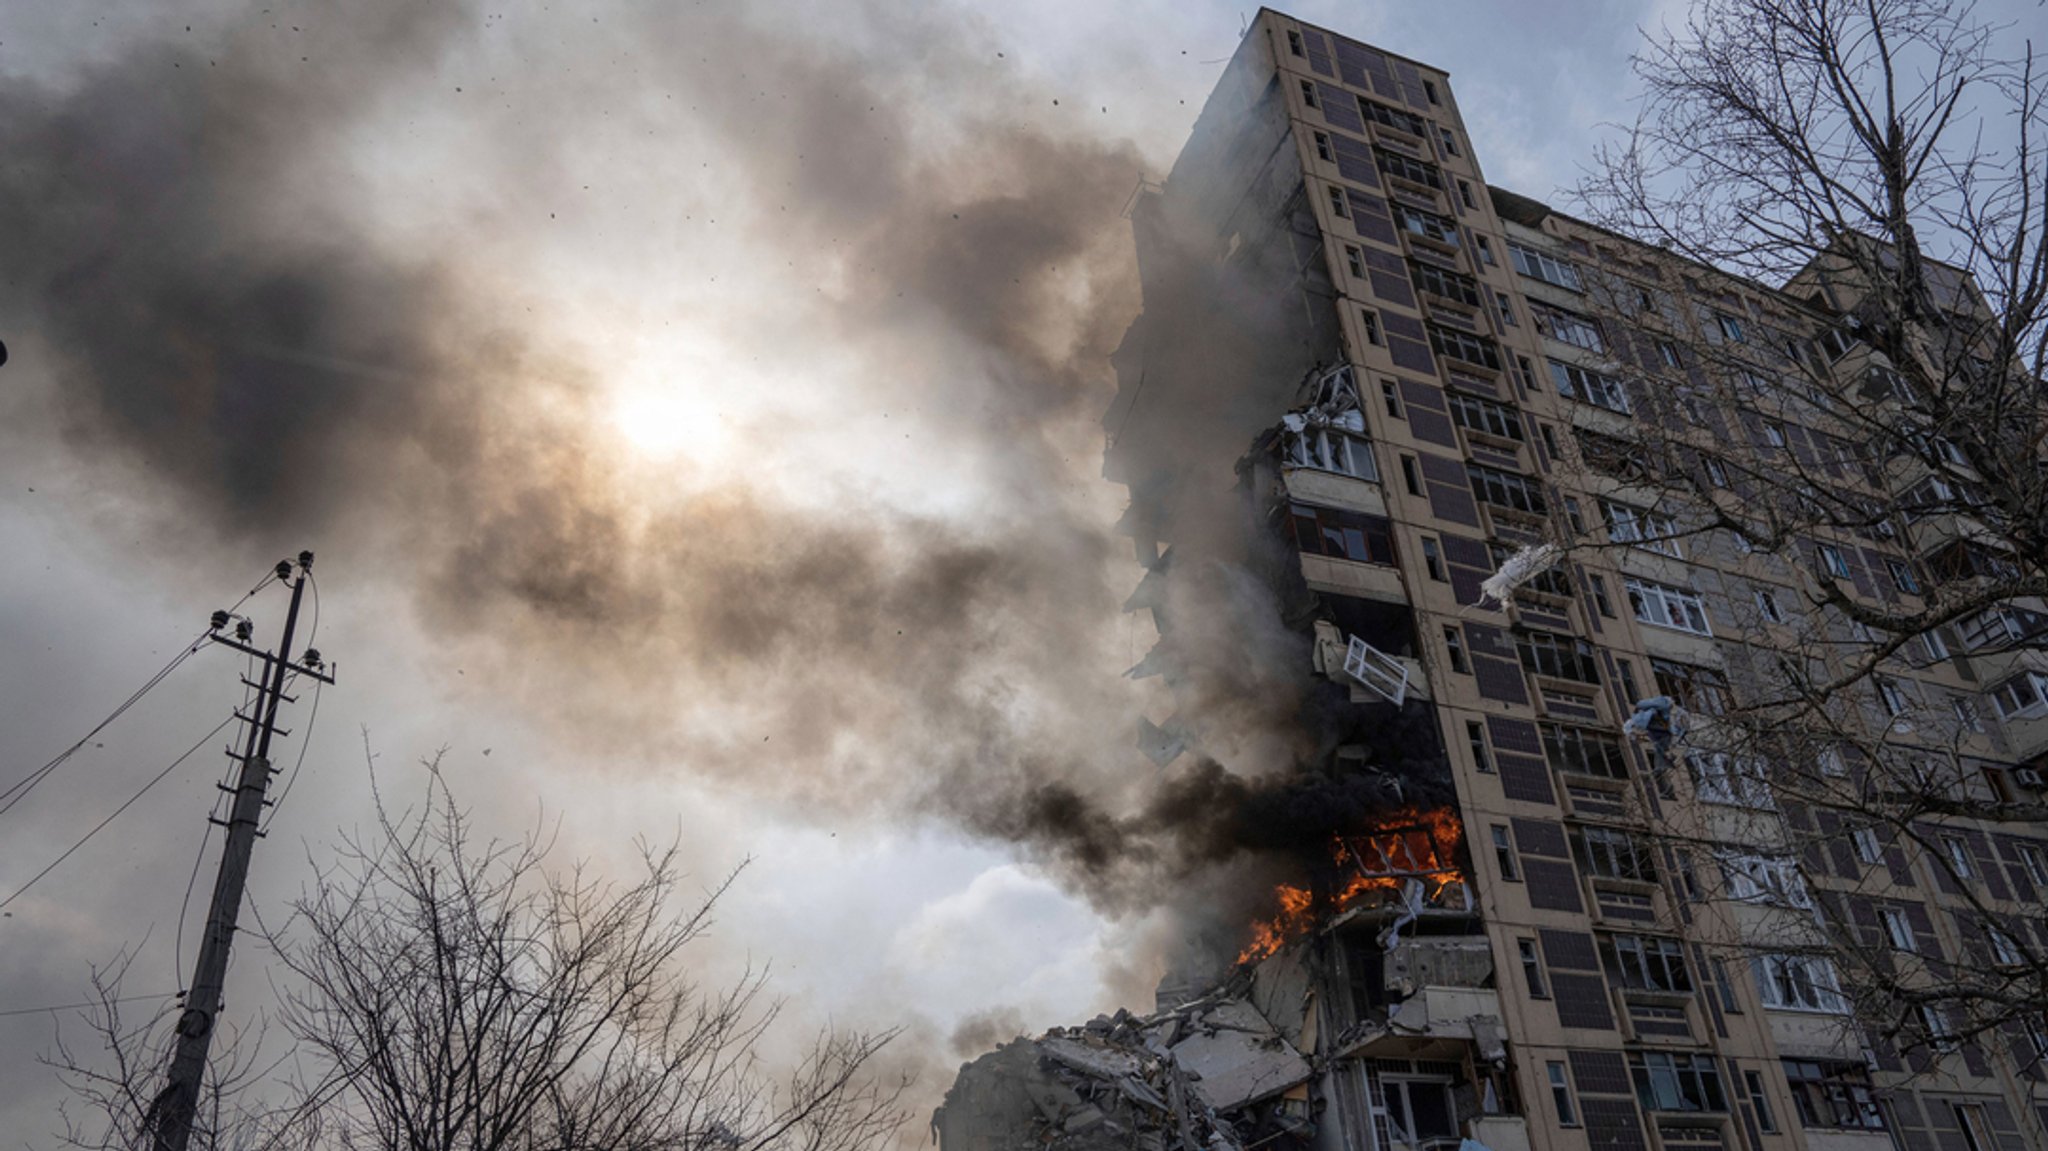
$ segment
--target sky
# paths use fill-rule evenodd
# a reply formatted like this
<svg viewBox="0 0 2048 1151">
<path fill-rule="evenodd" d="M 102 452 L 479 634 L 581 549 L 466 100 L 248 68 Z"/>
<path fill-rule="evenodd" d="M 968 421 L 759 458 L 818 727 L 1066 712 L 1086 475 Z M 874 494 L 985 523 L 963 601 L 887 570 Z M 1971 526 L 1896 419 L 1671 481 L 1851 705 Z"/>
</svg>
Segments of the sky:
<svg viewBox="0 0 2048 1151">
<path fill-rule="evenodd" d="M 317 644 L 339 683 L 287 708 L 293 781 L 256 856 L 250 906 L 276 914 L 372 805 L 416 803 L 431 759 L 491 835 L 559 825 L 562 857 L 629 869 L 636 839 L 675 843 L 703 888 L 742 868 L 699 958 L 714 977 L 767 961 L 792 1023 L 906 1028 L 895 1052 L 930 1101 L 958 1062 L 1006 1035 L 1148 1001 L 1207 894 L 1242 876 L 1240 859 L 1185 856 L 1144 811 L 1160 774 L 1130 746 L 1137 716 L 1164 719 L 1156 689 L 1121 677 L 1150 639 L 1119 607 L 1141 573 L 1113 527 L 1124 493 L 1101 478 L 1099 418 L 1115 385 L 1107 358 L 1140 306 L 1125 204 L 1173 159 L 1252 9 L 1195 3 L 981 5 L 506 3 L 69 3 L 20 0 L 0 12 L 0 463 L 0 774 L 10 784 L 77 739 L 284 556 L 316 551 Z M 163 996 L 184 985 L 218 841 L 205 837 L 224 736 L 210 740 L 0 916 L 0 1131 L 46 1146 L 60 1088 L 36 1059 L 93 970 L 132 951 L 124 994 Z M 1572 184 L 1606 124 L 1627 119 L 1637 30 L 1683 10 L 1673 3 L 1473 3 L 1300 6 L 1299 17 L 1449 70 L 1487 178 L 1539 198 Z M 239 658 L 203 650 L 0 819 L 0 899 L 5 899 L 221 719 L 241 697 Z M 1105 863 L 1042 818 L 1055 799 L 1104 816 L 1126 849 Z M 261 955 L 241 955 L 230 978 L 229 1011 L 262 1007 Z M 286 608 L 274 584 L 242 607 L 270 643 Z"/>
</svg>

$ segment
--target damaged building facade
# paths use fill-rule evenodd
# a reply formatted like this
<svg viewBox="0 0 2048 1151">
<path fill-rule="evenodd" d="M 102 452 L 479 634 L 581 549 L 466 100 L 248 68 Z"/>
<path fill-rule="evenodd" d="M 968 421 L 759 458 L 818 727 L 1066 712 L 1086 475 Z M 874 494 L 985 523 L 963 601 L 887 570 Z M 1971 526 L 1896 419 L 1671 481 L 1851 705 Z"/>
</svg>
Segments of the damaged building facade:
<svg viewBox="0 0 2048 1151">
<path fill-rule="evenodd" d="M 1003 1151 L 1023 1147 L 1341 1151 L 1667 1149 L 1988 1151 L 2048 1147 L 2047 1028 L 1907 1059 L 1858 1028 L 1822 941 L 1799 937 L 1817 902 L 1859 900 L 1926 954 L 1968 958 L 1979 948 L 1951 869 L 1938 873 L 1905 841 L 1854 838 L 1793 863 L 1784 810 L 1742 757 L 1707 757 L 1678 772 L 1624 730 L 1643 698 L 1669 696 L 1710 726 L 1731 679 L 1736 635 L 1751 649 L 1775 613 L 1749 555 L 1706 535 L 1664 545 L 1655 496 L 1634 500 L 1625 432 L 1649 387 L 1683 389 L 1690 347 L 1765 332 L 1823 333 L 1831 322 L 1808 297 L 1690 265 L 1485 183 L 1444 72 L 1262 9 L 1211 97 L 1171 175 L 1132 206 L 1146 306 L 1118 354 L 1106 473 L 1132 495 L 1123 525 L 1146 572 L 1127 609 L 1151 613 L 1161 644 L 1132 674 L 1187 678 L 1174 587 L 1216 561 L 1256 576 L 1302 664 L 1305 771 L 1390 778 L 1385 803 L 1328 842 L 1302 844 L 1303 872 L 1248 935 L 1228 977 L 1164 985 L 1154 1014 L 1113 1016 L 1011 1043 L 967 1066 L 933 1122 L 944 1151 Z M 1968 698 L 1943 745 L 2038 786 L 2048 721 L 1990 689 L 2019 675 L 2048 702 L 2048 676 L 1989 649 L 1970 680 L 1939 661 L 1906 679 L 1919 703 Z M 2013 931 L 2040 931 L 2048 843 L 2002 830 L 1960 835 L 1973 908 L 1998 907 Z M 1859 592 L 1896 603 L 1927 563 L 1912 535 L 1831 543 L 1810 558 L 1849 568 Z M 1139 747 L 1167 772 L 1218 737 L 1192 696 L 1177 714 L 1144 724 Z M 1532 548 L 1591 535 L 1618 546 L 1570 550 L 1562 563 Z M 1799 426 L 1744 420 L 1760 447 Z M 1526 566 L 1505 602 L 1490 579 Z"/>
</svg>

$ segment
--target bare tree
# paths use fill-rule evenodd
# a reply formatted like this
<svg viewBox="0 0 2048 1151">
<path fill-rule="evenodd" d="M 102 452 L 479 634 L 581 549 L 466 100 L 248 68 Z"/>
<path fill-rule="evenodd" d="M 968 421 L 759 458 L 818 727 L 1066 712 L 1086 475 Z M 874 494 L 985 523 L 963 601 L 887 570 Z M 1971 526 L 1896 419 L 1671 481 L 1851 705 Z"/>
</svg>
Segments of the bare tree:
<svg viewBox="0 0 2048 1151">
<path fill-rule="evenodd" d="M 291 1045 L 256 1084 L 248 1055 L 217 1071 L 203 1147 L 340 1146 L 415 1151 L 860 1151 L 887 1139 L 900 1124 L 901 1083 L 877 1079 L 873 1059 L 895 1033 L 824 1032 L 788 1068 L 762 1054 L 781 1006 L 767 997 L 766 972 L 751 969 L 728 986 L 706 989 L 693 982 L 687 951 L 702 936 L 733 877 L 681 909 L 676 848 L 642 848 L 642 869 L 630 881 L 603 880 L 582 863 L 557 872 L 548 866 L 552 841 L 538 832 L 516 841 L 479 841 L 431 763 L 427 796 L 415 810 L 394 815 L 381 804 L 371 835 L 346 839 L 279 927 L 263 932 L 272 949 L 280 1029 Z M 163 1038 L 159 1030 L 124 1031 L 110 1012 L 94 1030 L 113 1054 L 93 1069 L 63 1049 L 58 1059 L 90 1105 L 114 1120 L 112 1136 L 91 1146 L 128 1146 L 138 1138 Z"/>
<path fill-rule="evenodd" d="M 1654 36 L 1636 64 L 1646 95 L 1641 115 L 1576 190 L 1591 223 L 1654 245 L 1589 273 L 1587 290 L 1634 377 L 1632 421 L 1578 429 L 1576 459 L 1620 506 L 1567 541 L 1576 548 L 1678 550 L 1715 562 L 1725 679 L 1664 685 L 1702 716 L 1672 787 L 1764 813 L 1749 821 L 1703 820 L 1666 828 L 1712 871 L 1701 896 L 1785 908 L 1758 950 L 1832 956 L 1845 967 L 1835 989 L 1880 1050 L 1905 1049 L 1909 1061 L 2005 1036 L 2028 1065 L 2048 1031 L 2048 937 L 2037 929 L 2041 856 L 2020 837 L 2048 826 L 2038 775 L 2048 697 L 2048 467 L 2043 335 L 2048 295 L 2048 118 L 2033 46 L 1949 0 L 1704 0 L 1681 28 Z M 1904 898 L 1923 866 L 1949 912 L 1961 955 L 1937 941 L 1926 891 Z M 1769 882 L 1774 857 L 1793 865 L 1798 892 L 1758 890 Z M 1747 291 L 1736 276 L 1783 286 L 1776 294 Z"/>
</svg>

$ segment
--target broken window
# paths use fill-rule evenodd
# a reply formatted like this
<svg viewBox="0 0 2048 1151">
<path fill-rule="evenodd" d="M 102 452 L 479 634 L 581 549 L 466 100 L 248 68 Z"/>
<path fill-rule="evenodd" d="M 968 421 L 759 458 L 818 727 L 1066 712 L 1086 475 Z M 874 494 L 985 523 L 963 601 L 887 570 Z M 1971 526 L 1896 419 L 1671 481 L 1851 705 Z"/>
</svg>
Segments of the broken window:
<svg viewBox="0 0 2048 1151">
<path fill-rule="evenodd" d="M 1435 1145 L 1437 1141 L 1455 1142 L 1459 1136 L 1452 1098 L 1452 1082 L 1447 1079 L 1380 1076 L 1380 1084 L 1384 1099 L 1384 1112 L 1392 1139 L 1417 1148 Z"/>
<path fill-rule="evenodd" d="M 1547 1078 L 1561 1127 L 1571 1128 L 1579 1125 L 1567 1075 L 1566 1064 L 1560 1061 L 1551 1061 L 1546 1064 Z"/>
<path fill-rule="evenodd" d="M 1638 622 L 1704 636 L 1712 635 L 1702 595 L 1696 592 L 1630 577 L 1623 581 L 1634 617 Z"/>
<path fill-rule="evenodd" d="M 1610 541 L 1631 544 L 1675 558 L 1683 558 L 1677 538 L 1681 530 L 1675 518 L 1668 514 L 1602 498 L 1600 502 Z"/>
<path fill-rule="evenodd" d="M 1536 280 L 1573 291 L 1582 291 L 1582 286 L 1577 268 L 1569 262 L 1510 241 L 1509 248 L 1512 261 L 1517 271 Z"/>
<path fill-rule="evenodd" d="M 1595 730 L 1543 722 L 1539 727 L 1545 758 L 1553 771 L 1589 775 L 1612 779 L 1628 779 L 1629 775 L 1625 754 L 1619 740 L 1612 736 Z"/>
<path fill-rule="evenodd" d="M 1480 299 L 1477 281 L 1471 277 L 1427 263 L 1411 261 L 1409 265 L 1417 290 L 1445 299 L 1464 303 L 1473 307 L 1479 307 Z"/>
<path fill-rule="evenodd" d="M 1492 340 L 1431 323 L 1428 327 L 1431 346 L 1438 354 L 1447 358 L 1499 371 L 1502 365 L 1497 345 Z"/>
<path fill-rule="evenodd" d="M 1863 1063 L 1784 1059 L 1782 1064 L 1802 1127 L 1827 1129 L 1883 1129 L 1885 1125 L 1873 1093 L 1869 1070 Z"/>
<path fill-rule="evenodd" d="M 1784 1010 L 1834 1014 L 1845 1014 L 1848 1010 L 1848 1003 L 1840 992 L 1833 964 L 1823 957 L 1794 955 L 1765 955 L 1755 959 L 1755 969 L 1761 1001 L 1768 1007 Z"/>
<path fill-rule="evenodd" d="M 1419 138 L 1425 137 L 1425 121 L 1419 116 L 1368 100 L 1361 96 L 1357 99 L 1361 115 L 1367 120 Z"/>
<path fill-rule="evenodd" d="M 1520 878 L 1518 865 L 1509 829 L 1506 825 L 1495 824 L 1490 827 L 1490 836 L 1502 879 L 1511 882 L 1518 882 Z"/>
<path fill-rule="evenodd" d="M 1669 696 L 1690 710 L 1707 715 L 1725 715 L 1730 707 L 1726 680 L 1716 671 L 1652 657 L 1651 664 L 1658 694 Z"/>
<path fill-rule="evenodd" d="M 1290 504 L 1289 525 L 1293 540 L 1303 554 L 1321 555 L 1372 564 L 1392 565 L 1395 561 L 1390 522 L 1384 518 L 1299 503 Z"/>
<path fill-rule="evenodd" d="M 1493 773 L 1494 769 L 1488 751 L 1483 724 L 1475 721 L 1468 721 L 1466 725 L 1469 746 L 1473 754 L 1476 769 L 1483 773 Z"/>
<path fill-rule="evenodd" d="M 1376 164 L 1380 171 L 1389 177 L 1428 187 L 1433 190 L 1441 190 L 1443 186 L 1441 174 L 1435 166 L 1406 156 L 1384 147 L 1374 150 Z"/>
<path fill-rule="evenodd" d="M 1516 647 L 1523 667 L 1534 674 L 1595 684 L 1600 682 L 1595 654 L 1590 644 L 1576 637 L 1532 630 L 1516 633 Z"/>
<path fill-rule="evenodd" d="M 1809 893 L 1795 861 L 1790 858 L 1723 853 L 1719 858 L 1729 896 L 1735 900 L 1807 909 L 1812 906 Z"/>
<path fill-rule="evenodd" d="M 1447 579 L 1439 542 L 1434 537 L 1422 537 L 1421 545 L 1427 577 L 1436 582 L 1446 582 Z"/>
<path fill-rule="evenodd" d="M 1525 980 L 1530 996 L 1536 999 L 1545 999 L 1549 997 L 1542 971 L 1542 964 L 1535 939 L 1521 938 L 1517 940 L 1517 949 Z"/>
<path fill-rule="evenodd" d="M 1726 753 L 1708 753 L 1688 757 L 1694 771 L 1696 795 L 1704 802 L 1764 810 L 1775 810 L 1775 800 L 1768 778 L 1768 764 L 1758 757 L 1730 755 Z"/>
<path fill-rule="evenodd" d="M 1626 833 L 1615 829 L 1600 827 L 1585 827 L 1574 831 L 1571 838 L 1571 847 L 1576 860 L 1585 871 L 1597 877 L 1644 882 L 1655 882 L 1657 874 L 1650 851 Z"/>
<path fill-rule="evenodd" d="M 1347 475 L 1377 483 L 1379 476 L 1370 441 L 1360 436 L 1328 428 L 1306 427 L 1302 431 L 1285 433 L 1285 457 L 1288 464 Z"/>
<path fill-rule="evenodd" d="M 1639 1102 L 1647 1111 L 1724 1112 L 1727 1108 L 1719 1073 L 1711 1056 L 1699 1054 L 1679 1054 L 1649 1052 L 1632 1054 L 1628 1059 Z"/>
<path fill-rule="evenodd" d="M 1532 299 L 1529 303 L 1529 311 L 1539 332 L 1552 339 L 1598 354 L 1606 353 L 1605 341 L 1597 321 L 1590 317 Z"/>
<path fill-rule="evenodd" d="M 1683 947 L 1677 940 L 1631 935 L 1617 935 L 1603 938 L 1599 947 L 1602 961 L 1610 977 L 1628 989 L 1654 992 L 1687 993 L 1693 988 L 1684 960 Z"/>
<path fill-rule="evenodd" d="M 1517 410 L 1507 405 L 1458 392 L 1450 392 L 1447 397 L 1453 422 L 1469 430 L 1519 443 L 1525 440 L 1525 433 Z"/>
<path fill-rule="evenodd" d="M 1462 674 L 1469 674 L 1469 667 L 1463 645 L 1460 631 L 1456 627 L 1446 626 L 1443 632 L 1451 671 Z"/>
<path fill-rule="evenodd" d="M 1452 247 L 1459 246 L 1459 234 L 1454 220 L 1431 212 L 1411 207 L 1395 201 L 1390 206 L 1397 227 L 1419 237 Z"/>
<path fill-rule="evenodd" d="M 1528 477 L 1479 464 L 1467 463 L 1466 469 L 1475 499 L 1482 503 L 1532 515 L 1543 515 L 1547 510 L 1547 503 L 1540 485 Z"/>
<path fill-rule="evenodd" d="M 1560 395 L 1581 400 L 1626 415 L 1631 414 L 1631 407 L 1625 390 L 1619 381 L 1600 373 L 1577 365 L 1547 360 L 1555 387 Z"/>
</svg>

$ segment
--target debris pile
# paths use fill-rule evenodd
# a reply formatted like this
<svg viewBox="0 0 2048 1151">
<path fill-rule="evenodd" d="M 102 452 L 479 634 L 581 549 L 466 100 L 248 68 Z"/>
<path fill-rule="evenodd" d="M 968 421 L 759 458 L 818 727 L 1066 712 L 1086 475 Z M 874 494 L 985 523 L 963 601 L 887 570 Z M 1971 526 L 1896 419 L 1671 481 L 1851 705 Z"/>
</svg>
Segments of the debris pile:
<svg viewBox="0 0 2048 1151">
<path fill-rule="evenodd" d="M 1148 1016 L 1099 1016 L 1081 1027 L 1055 1028 L 1038 1039 L 1018 1039 L 965 1066 L 933 1118 L 933 1133 L 948 1151 L 1007 1151 L 1022 1147 L 1077 1151 L 1239 1151 L 1252 1146 L 1304 1146 L 1312 1133 L 1305 1083 L 1314 1074 L 1310 1064 L 1249 1000 L 1247 981 L 1241 978 L 1194 1001 Z"/>
</svg>

